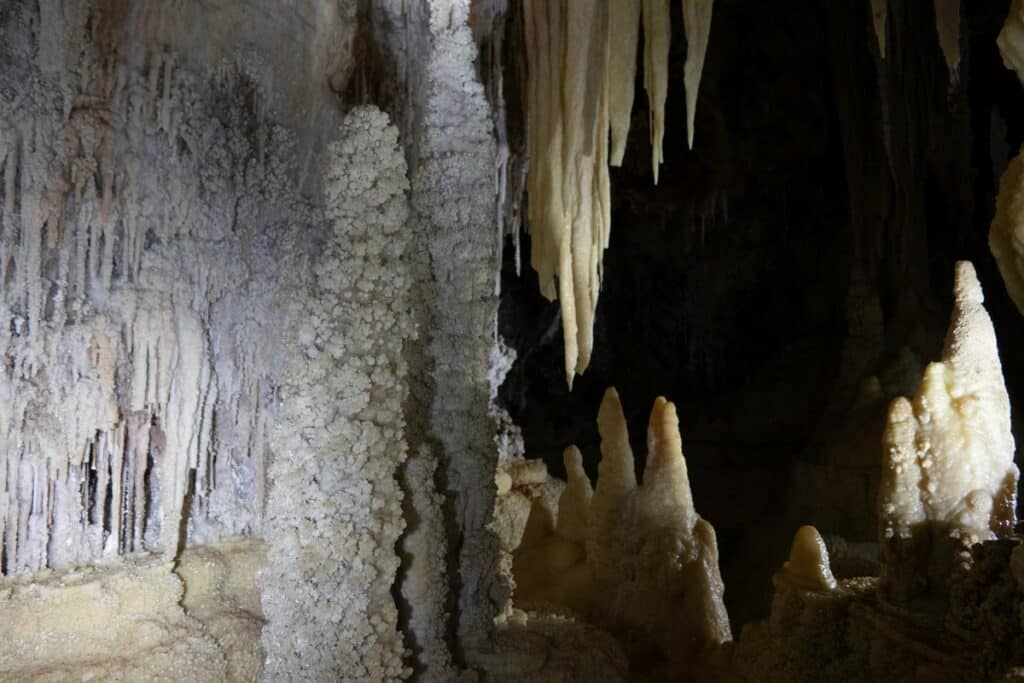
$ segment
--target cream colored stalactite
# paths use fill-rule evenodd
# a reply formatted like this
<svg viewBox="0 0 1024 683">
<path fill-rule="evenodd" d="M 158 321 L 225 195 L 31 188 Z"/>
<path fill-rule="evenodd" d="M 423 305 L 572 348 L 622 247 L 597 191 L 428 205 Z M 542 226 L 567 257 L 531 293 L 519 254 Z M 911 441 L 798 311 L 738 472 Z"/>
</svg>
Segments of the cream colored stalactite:
<svg viewBox="0 0 1024 683">
<path fill-rule="evenodd" d="M 529 145 L 531 160 L 527 181 L 529 229 L 532 237 L 531 264 L 538 274 L 541 293 L 550 300 L 556 299 L 555 276 L 558 271 L 565 228 L 562 194 L 562 85 L 565 10 L 562 3 L 527 0 L 524 4 L 527 57 L 530 76 L 528 80 Z"/>
<path fill-rule="evenodd" d="M 650 136 L 652 147 L 652 166 L 654 183 L 657 184 L 660 166 L 663 159 L 664 116 L 668 85 L 668 63 L 671 34 L 670 10 L 668 0 L 643 0 L 642 10 L 644 35 L 644 84 L 648 96 L 650 117 Z"/>
<path fill-rule="evenodd" d="M 961 55 L 960 50 L 960 0 L 934 0 L 934 8 L 938 38 L 950 76 L 951 85 L 958 81 L 958 74 Z"/>
<path fill-rule="evenodd" d="M 872 23 L 877 41 L 881 58 L 886 60 L 887 46 L 886 30 L 887 31 L 888 0 L 871 0 Z"/>
<path fill-rule="evenodd" d="M 610 186 L 608 172 L 608 134 L 610 113 L 608 67 L 610 56 L 608 4 L 591 0 L 578 0 L 566 3 L 527 2 L 525 6 L 526 41 L 530 76 L 528 86 L 531 163 L 528 182 L 530 230 L 533 240 L 531 263 L 538 273 L 541 293 L 552 300 L 556 293 L 561 302 L 566 376 L 568 384 L 588 366 L 593 346 L 593 325 L 600 285 L 601 258 L 610 234 Z"/>
<path fill-rule="evenodd" d="M 610 23 L 609 34 L 610 48 L 609 71 L 609 87 L 611 142 L 610 165 L 620 167 L 623 160 L 630 125 L 635 86 L 637 53 L 640 29 L 642 4 L 641 0 L 617 0 L 609 4 Z"/>
<path fill-rule="evenodd" d="M 1018 471 L 1013 462 L 1014 442 L 1010 426 L 1010 404 L 1003 380 L 994 328 L 983 306 L 983 293 L 971 263 L 959 262 L 956 267 L 954 293 L 955 303 L 941 361 L 929 365 L 914 400 L 898 398 L 892 404 L 883 438 L 884 461 L 879 499 L 880 540 L 884 562 L 884 591 L 901 600 L 927 590 L 945 591 L 957 563 L 965 560 L 960 550 L 974 543 L 1011 534 L 1014 526 Z"/>
<path fill-rule="evenodd" d="M 700 83 L 710 34 L 713 5 L 713 0 L 683 0 L 682 5 L 687 43 L 687 56 L 684 68 L 684 83 L 686 94 L 688 147 L 692 150 L 695 124 L 695 113 Z"/>
</svg>

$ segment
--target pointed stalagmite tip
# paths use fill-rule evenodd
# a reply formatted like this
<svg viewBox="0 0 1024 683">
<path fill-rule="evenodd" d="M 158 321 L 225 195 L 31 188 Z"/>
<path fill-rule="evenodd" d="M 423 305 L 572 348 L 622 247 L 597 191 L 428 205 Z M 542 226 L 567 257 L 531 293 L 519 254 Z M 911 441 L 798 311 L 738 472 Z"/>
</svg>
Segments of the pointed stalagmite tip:
<svg viewBox="0 0 1024 683">
<path fill-rule="evenodd" d="M 828 553 L 824 540 L 814 526 L 806 525 L 799 528 L 794 537 L 789 558 L 784 564 L 778 575 L 786 581 L 798 587 L 819 592 L 827 592 L 837 588 L 837 583 L 831 571 Z"/>
<path fill-rule="evenodd" d="M 606 390 L 598 411 L 598 427 L 602 440 L 609 439 L 612 435 L 613 430 L 625 429 L 625 419 L 620 399 L 616 389 L 612 387 Z"/>
<path fill-rule="evenodd" d="M 649 462 L 656 460 L 660 462 L 678 452 L 681 456 L 681 439 L 678 427 L 678 419 L 675 406 L 663 397 L 657 397 L 650 415 L 648 437 Z"/>
<path fill-rule="evenodd" d="M 982 304 L 984 300 L 984 295 L 973 264 L 969 261 L 958 261 L 955 266 L 954 295 L 957 304 Z"/>
<path fill-rule="evenodd" d="M 891 402 L 888 413 L 888 419 L 889 423 L 903 423 L 913 418 L 913 408 L 911 403 L 906 397 L 898 397 Z"/>
<path fill-rule="evenodd" d="M 563 457 L 563 462 L 569 479 L 583 474 L 582 459 L 582 455 L 577 446 L 571 445 L 564 450 Z"/>
<path fill-rule="evenodd" d="M 593 493 L 591 485 L 582 465 L 582 456 L 576 445 L 571 445 L 563 452 L 563 461 L 566 469 L 567 483 L 559 499 L 558 508 L 557 533 L 564 538 L 582 543 L 586 538 L 590 503 Z"/>
</svg>

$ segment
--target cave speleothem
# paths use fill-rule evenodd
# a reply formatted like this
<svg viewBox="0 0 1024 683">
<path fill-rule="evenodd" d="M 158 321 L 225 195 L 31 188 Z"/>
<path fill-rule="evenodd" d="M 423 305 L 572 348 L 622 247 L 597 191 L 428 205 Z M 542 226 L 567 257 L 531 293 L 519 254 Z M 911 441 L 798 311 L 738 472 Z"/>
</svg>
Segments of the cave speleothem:
<svg viewBox="0 0 1024 683">
<path fill-rule="evenodd" d="M 1024 0 L 0 0 L 0 681 L 65 681 L 1024 681 L 1024 526 L 1017 522 L 1017 444 L 1024 430 L 1024 141 Z"/>
</svg>

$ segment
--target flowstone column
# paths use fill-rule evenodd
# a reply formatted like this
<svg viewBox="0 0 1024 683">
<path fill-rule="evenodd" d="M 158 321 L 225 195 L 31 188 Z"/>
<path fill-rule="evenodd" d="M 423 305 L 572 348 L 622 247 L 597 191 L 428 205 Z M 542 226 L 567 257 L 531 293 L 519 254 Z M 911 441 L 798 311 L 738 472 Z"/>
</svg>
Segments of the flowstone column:
<svg viewBox="0 0 1024 683">
<path fill-rule="evenodd" d="M 413 205 L 415 212 L 415 239 L 427 249 L 418 266 L 416 292 L 423 306 L 426 376 L 419 379 L 415 400 L 422 434 L 437 450 L 450 496 L 450 515 L 458 532 L 449 539 L 458 569 L 453 578 L 458 594 L 454 623 L 457 642 L 472 664 L 472 651 L 484 647 L 496 613 L 507 597 L 499 580 L 499 540 L 487 527 L 494 506 L 497 453 L 493 438 L 494 428 L 489 412 L 490 393 L 488 373 L 495 336 L 496 296 L 492 285 L 497 262 L 492 234 L 496 215 L 495 142 L 490 110 L 475 70 L 476 49 L 467 23 L 469 0 L 429 0 L 430 55 L 422 69 L 425 85 L 414 153 Z"/>
<path fill-rule="evenodd" d="M 398 131 L 376 107 L 355 108 L 343 123 L 339 140 L 329 146 L 325 187 L 326 231 L 308 254 L 309 271 L 302 274 L 283 328 L 286 356 L 277 417 L 270 434 L 273 455 L 266 527 L 268 563 L 259 576 L 264 614 L 265 680 L 393 680 L 409 675 L 403 663 L 403 645 L 391 591 L 399 561 L 394 549 L 404 525 L 396 471 L 407 455 L 403 406 L 407 394 L 402 344 L 416 333 L 409 312 L 410 277 L 404 260 L 407 243 L 406 164 L 398 146 Z"/>
</svg>

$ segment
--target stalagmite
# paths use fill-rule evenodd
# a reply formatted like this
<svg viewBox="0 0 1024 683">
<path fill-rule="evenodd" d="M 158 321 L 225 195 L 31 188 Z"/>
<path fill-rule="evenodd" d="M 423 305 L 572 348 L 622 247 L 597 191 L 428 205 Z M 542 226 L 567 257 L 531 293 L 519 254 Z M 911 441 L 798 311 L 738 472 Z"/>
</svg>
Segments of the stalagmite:
<svg viewBox="0 0 1024 683">
<path fill-rule="evenodd" d="M 591 500 L 590 513 L 590 523 L 586 545 L 588 560 L 596 577 L 603 580 L 610 580 L 614 573 L 611 549 L 606 548 L 603 537 L 598 534 L 598 530 L 607 528 L 620 516 L 623 502 L 637 486 L 634 460 L 621 404 L 617 391 L 613 387 L 606 390 L 598 415 L 598 427 L 601 439 L 601 457 L 596 488 Z"/>
<path fill-rule="evenodd" d="M 891 405 L 883 442 L 885 458 L 879 498 L 880 539 L 883 558 L 883 591 L 896 599 L 906 599 L 924 591 L 937 592 L 947 590 L 951 576 L 963 563 L 961 550 L 983 540 L 1010 535 L 1014 524 L 1018 471 L 1013 462 L 1014 442 L 1010 426 L 1010 403 L 1003 381 L 994 328 L 984 308 L 981 288 L 970 262 L 957 263 L 954 290 L 955 303 L 941 361 L 929 365 L 913 402 L 899 397 Z"/>
<path fill-rule="evenodd" d="M 687 44 L 687 56 L 684 68 L 684 82 L 686 95 L 688 147 L 692 149 L 694 136 L 695 114 L 699 88 L 710 34 L 713 5 L 713 0 L 683 0 L 682 4 Z"/>
<path fill-rule="evenodd" d="M 643 0 L 642 10 L 644 37 L 644 83 L 649 105 L 650 137 L 652 148 L 652 166 L 654 182 L 657 185 L 660 166 L 663 160 L 664 117 L 668 86 L 668 63 L 671 32 L 670 10 L 668 0 Z"/>
<path fill-rule="evenodd" d="M 561 496 L 554 523 L 543 505 L 536 504 L 515 561 L 516 602 L 552 601 L 582 612 L 596 623 L 645 641 L 644 648 L 654 646 L 673 661 L 689 661 L 696 653 L 732 639 L 723 600 L 724 586 L 719 572 L 717 543 L 714 528 L 695 512 L 674 404 L 658 397 L 652 409 L 648 431 L 648 460 L 641 485 L 636 485 L 625 420 L 614 388 L 607 391 L 598 418 L 603 454 L 596 488 L 592 496 L 575 447 L 566 450 L 565 458 L 569 481 Z"/>
<path fill-rule="evenodd" d="M 960 49 L 960 0 L 934 0 L 934 8 L 936 20 L 936 27 L 940 46 L 943 53 L 950 76 L 950 85 L 954 88 L 959 79 Z"/>
<path fill-rule="evenodd" d="M 788 560 L 776 575 L 776 580 L 785 581 L 799 588 L 820 592 L 835 590 L 837 583 L 831 570 L 828 552 L 823 539 L 817 529 L 812 526 L 802 526 L 795 534 Z"/>
<path fill-rule="evenodd" d="M 629 130 L 634 96 L 637 55 L 642 9 L 642 0 L 618 0 L 609 4 L 609 37 L 610 45 L 609 68 L 609 93 L 611 149 L 609 162 L 613 166 L 621 166 Z"/>
<path fill-rule="evenodd" d="M 559 536 L 582 544 L 586 538 L 589 509 L 593 493 L 590 482 L 583 469 L 581 452 L 575 446 L 571 446 L 564 452 L 564 459 L 567 475 L 567 485 L 558 502 L 558 514 L 555 531 Z"/>
<path fill-rule="evenodd" d="M 888 0 L 871 0 L 871 5 L 872 21 L 875 35 L 878 43 L 880 56 L 884 60 L 886 59 L 887 43 L 886 37 L 888 9 Z"/>
</svg>

